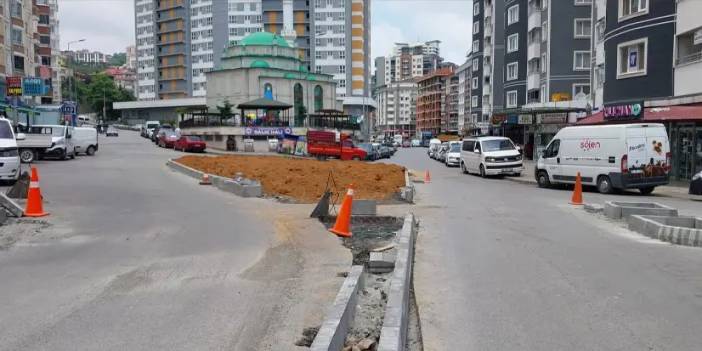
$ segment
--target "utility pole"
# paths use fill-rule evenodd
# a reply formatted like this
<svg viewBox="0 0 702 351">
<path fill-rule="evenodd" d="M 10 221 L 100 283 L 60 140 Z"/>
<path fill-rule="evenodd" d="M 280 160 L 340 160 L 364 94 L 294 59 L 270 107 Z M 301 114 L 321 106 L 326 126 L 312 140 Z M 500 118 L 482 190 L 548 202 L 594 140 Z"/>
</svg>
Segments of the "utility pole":
<svg viewBox="0 0 702 351">
<path fill-rule="evenodd" d="M 69 62 L 69 68 L 71 69 L 72 73 L 72 74 L 69 81 L 69 92 L 71 101 L 76 101 L 76 95 L 75 88 L 76 84 L 74 84 L 75 77 L 74 64 L 74 55 L 70 52 L 70 48 L 71 44 L 73 44 L 83 42 L 87 40 L 85 39 L 80 39 L 75 41 L 71 41 L 67 43 L 67 50 L 71 56 Z"/>
<path fill-rule="evenodd" d="M 106 120 L 106 88 L 103 88 L 103 121 Z"/>
</svg>

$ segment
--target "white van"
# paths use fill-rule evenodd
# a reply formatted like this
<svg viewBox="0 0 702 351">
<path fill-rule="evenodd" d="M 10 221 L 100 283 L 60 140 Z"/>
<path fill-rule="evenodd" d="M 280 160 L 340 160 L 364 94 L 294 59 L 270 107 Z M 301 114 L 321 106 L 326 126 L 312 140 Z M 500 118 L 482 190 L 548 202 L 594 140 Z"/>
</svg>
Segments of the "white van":
<svg viewBox="0 0 702 351">
<path fill-rule="evenodd" d="M 429 145 L 428 154 L 430 158 L 434 158 L 434 159 L 438 156 L 438 152 L 440 147 L 442 143 L 441 140 L 435 138 L 430 140 Z"/>
<path fill-rule="evenodd" d="M 155 129 L 156 128 L 160 127 L 160 122 L 158 121 L 146 121 L 145 126 L 145 135 L 142 135 L 148 138 L 151 138 Z"/>
<path fill-rule="evenodd" d="M 17 142 L 14 132 L 9 120 L 0 117 L 0 180 L 9 181 L 13 183 L 18 179 L 20 172 L 20 161 Z M 18 133 L 16 138 L 24 139 L 24 134 Z"/>
<path fill-rule="evenodd" d="M 90 156 L 94 155 L 98 148 L 98 134 L 96 129 L 91 127 L 75 127 L 73 130 L 73 135 L 72 139 L 76 154 L 80 153 L 84 153 Z"/>
<path fill-rule="evenodd" d="M 523 170 L 522 155 L 509 138 L 503 137 L 477 137 L 473 138 L 467 138 L 462 141 L 460 166 L 463 173 L 477 173 L 484 177 L 492 175 L 512 175 L 519 176 Z"/>
<path fill-rule="evenodd" d="M 75 159 L 75 151 L 72 140 L 72 136 L 74 127 L 59 125 L 34 125 L 30 128 L 43 130 L 50 129 L 52 136 L 52 146 L 43 151 L 40 155 L 40 157 L 48 156 L 51 157 L 56 157 L 64 160 L 68 157 Z"/>
<path fill-rule="evenodd" d="M 664 124 L 621 124 L 618 125 L 567 127 L 559 131 L 548 145 L 539 159 L 535 171 L 535 176 L 540 187 L 548 187 L 554 183 L 574 183 L 579 171 L 583 185 L 595 185 L 601 193 L 610 193 L 615 189 L 637 188 L 644 194 L 650 194 L 656 186 L 667 184 L 671 161 L 670 145 Z"/>
<path fill-rule="evenodd" d="M 460 165 L 461 154 L 462 142 L 460 141 L 450 141 L 448 144 L 448 149 L 446 153 L 444 162 L 447 167 L 456 166 Z"/>
</svg>

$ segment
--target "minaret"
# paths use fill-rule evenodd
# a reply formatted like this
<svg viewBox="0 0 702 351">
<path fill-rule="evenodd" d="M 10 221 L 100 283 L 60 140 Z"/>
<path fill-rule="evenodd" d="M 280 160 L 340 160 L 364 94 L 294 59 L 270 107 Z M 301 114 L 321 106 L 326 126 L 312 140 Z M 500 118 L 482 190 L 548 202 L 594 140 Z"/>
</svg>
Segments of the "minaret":
<svg viewBox="0 0 702 351">
<path fill-rule="evenodd" d="M 296 33 L 294 29 L 293 3 L 293 0 L 283 0 L 283 28 L 280 33 L 290 46 L 295 47 Z"/>
</svg>

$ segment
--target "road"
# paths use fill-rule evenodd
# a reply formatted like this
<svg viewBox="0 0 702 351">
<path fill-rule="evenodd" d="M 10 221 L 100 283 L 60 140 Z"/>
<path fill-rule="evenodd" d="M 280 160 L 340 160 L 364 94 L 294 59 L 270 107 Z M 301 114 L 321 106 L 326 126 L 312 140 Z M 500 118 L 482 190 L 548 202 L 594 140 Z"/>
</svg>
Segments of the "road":
<svg viewBox="0 0 702 351">
<path fill-rule="evenodd" d="M 317 323 L 343 278 L 334 277 L 351 261 L 351 255 L 323 230 L 306 222 L 301 224 L 305 233 L 323 234 L 313 242 L 318 252 L 328 252 L 332 259 L 301 250 L 297 245 L 295 220 L 301 213 L 266 199 L 242 199 L 210 187 L 199 186 L 194 180 L 168 170 L 164 163 L 176 152 L 157 148 L 133 132 L 124 131 L 119 138 L 101 138 L 100 150 L 95 157 L 82 156 L 73 161 L 39 161 L 40 182 L 50 227 L 0 253 L 0 350 L 290 350 L 305 323 Z M 339 282 L 329 283 L 329 273 Z"/>
<path fill-rule="evenodd" d="M 547 190 L 502 179 L 485 179 L 461 174 L 455 167 L 450 169 L 426 156 L 426 149 L 402 149 L 391 161 L 420 171 L 431 170 L 431 184 L 417 184 L 418 205 L 415 210 L 421 221 L 416 257 L 415 286 L 426 350 L 699 350 L 702 340 L 699 330 L 702 320 L 702 249 L 665 244 L 632 233 L 615 223 L 604 220 L 567 205 L 571 192 L 564 190 Z M 679 208 L 682 214 L 699 214 L 702 203 L 668 198 L 631 195 L 605 196 L 586 191 L 585 202 L 603 203 L 605 199 L 652 200 Z"/>
</svg>

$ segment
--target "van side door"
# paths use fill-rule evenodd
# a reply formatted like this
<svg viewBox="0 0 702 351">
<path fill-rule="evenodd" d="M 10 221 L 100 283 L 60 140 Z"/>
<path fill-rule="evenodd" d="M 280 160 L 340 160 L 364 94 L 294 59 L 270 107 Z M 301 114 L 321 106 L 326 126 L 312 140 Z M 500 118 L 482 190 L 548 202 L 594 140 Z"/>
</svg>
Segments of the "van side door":
<svg viewBox="0 0 702 351">
<path fill-rule="evenodd" d="M 461 153 L 461 161 L 466 169 L 469 169 L 469 161 L 470 159 L 473 155 L 475 141 L 473 140 L 464 140 L 462 144 Z"/>
<path fill-rule="evenodd" d="M 481 146 L 481 142 L 478 140 L 476 140 L 473 154 L 471 158 L 471 163 L 470 168 L 476 170 L 476 173 L 479 169 L 479 166 L 481 162 L 482 150 Z"/>
<path fill-rule="evenodd" d="M 561 161 L 559 153 L 560 151 L 560 139 L 553 139 L 546 149 L 544 150 L 543 155 L 544 164 L 547 172 L 552 179 L 557 181 L 561 180 L 561 167 L 560 165 Z"/>
</svg>

